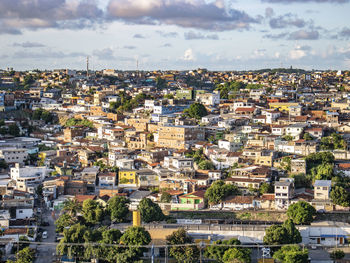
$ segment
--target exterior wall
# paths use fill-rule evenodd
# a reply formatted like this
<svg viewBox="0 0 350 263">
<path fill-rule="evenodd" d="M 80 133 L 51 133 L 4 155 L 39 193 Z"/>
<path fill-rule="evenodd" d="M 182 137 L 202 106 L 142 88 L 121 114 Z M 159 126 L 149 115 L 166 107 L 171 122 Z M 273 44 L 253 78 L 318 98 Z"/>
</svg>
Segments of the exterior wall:
<svg viewBox="0 0 350 263">
<path fill-rule="evenodd" d="M 119 185 L 136 185 L 138 184 L 138 180 L 136 175 L 136 171 L 130 171 L 120 170 L 118 176 L 119 174 Z"/>
<path fill-rule="evenodd" d="M 6 162 L 7 163 L 18 163 L 23 164 L 26 159 L 27 161 L 28 153 L 26 149 L 20 149 L 12 148 L 14 149 L 9 148 L 7 149 L 0 149 L 0 158 L 3 158 Z"/>
<path fill-rule="evenodd" d="M 34 213 L 32 208 L 17 208 L 16 211 L 16 219 L 24 219 L 33 217 L 33 215 Z"/>
<path fill-rule="evenodd" d="M 314 195 L 315 199 L 321 200 L 325 200 L 329 199 L 330 188 L 328 187 L 323 187 L 318 186 L 314 187 Z"/>
</svg>

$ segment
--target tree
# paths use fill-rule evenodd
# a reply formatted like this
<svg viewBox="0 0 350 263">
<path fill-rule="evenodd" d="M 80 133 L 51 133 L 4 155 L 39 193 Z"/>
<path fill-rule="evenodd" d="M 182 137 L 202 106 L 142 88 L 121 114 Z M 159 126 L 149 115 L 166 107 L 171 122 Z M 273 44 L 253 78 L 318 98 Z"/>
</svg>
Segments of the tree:
<svg viewBox="0 0 350 263">
<path fill-rule="evenodd" d="M 7 169 L 8 167 L 8 165 L 5 160 L 1 159 L 0 162 L 0 169 Z"/>
<path fill-rule="evenodd" d="M 289 241 L 292 243 L 299 243 L 303 240 L 302 239 L 301 235 L 299 231 L 295 226 L 294 222 L 290 219 L 288 219 L 283 223 L 283 227 L 287 230 L 289 237 Z"/>
<path fill-rule="evenodd" d="M 274 189 L 272 185 L 269 183 L 263 182 L 265 183 L 262 183 L 259 189 L 259 191 L 261 195 L 267 193 L 273 193 Z"/>
<path fill-rule="evenodd" d="M 158 90 L 162 90 L 167 88 L 167 84 L 166 80 L 160 77 L 157 77 L 156 80 L 156 86 Z"/>
<path fill-rule="evenodd" d="M 226 183 L 221 180 L 219 180 L 215 182 L 206 190 L 205 195 L 205 197 L 211 205 L 212 204 L 217 204 L 224 200 L 224 198 L 231 195 L 235 195 L 239 192 L 237 186 L 229 184 L 224 184 Z"/>
<path fill-rule="evenodd" d="M 296 188 L 302 188 L 309 187 L 311 185 L 311 181 L 310 180 L 306 175 L 301 173 L 302 174 L 293 174 L 288 177 L 295 179 L 294 180 L 295 189 Z"/>
<path fill-rule="evenodd" d="M 99 204 L 95 201 L 90 199 L 88 199 L 83 202 L 82 211 L 83 216 L 86 222 L 92 224 L 98 224 L 101 220 L 103 215 L 103 211 Z"/>
<path fill-rule="evenodd" d="M 88 228 L 84 225 L 83 225 L 79 223 L 74 225 L 73 225 L 69 228 L 65 228 L 63 232 L 63 238 L 62 238 L 57 246 L 57 252 L 61 255 L 69 255 L 67 256 L 75 255 L 78 257 L 83 257 L 84 255 L 84 242 L 87 241 L 87 236 Z M 69 246 L 64 243 L 80 243 L 83 245 L 79 246 L 77 245 L 73 246 Z"/>
<path fill-rule="evenodd" d="M 149 223 L 155 221 L 161 221 L 164 219 L 164 215 L 161 209 L 158 204 L 154 203 L 151 199 L 147 198 L 145 198 L 140 201 L 139 205 L 138 209 L 139 208 L 142 220 L 143 221 L 147 223 Z"/>
<path fill-rule="evenodd" d="M 313 140 L 313 137 L 308 133 L 304 133 L 303 138 L 304 140 L 308 141 Z"/>
<path fill-rule="evenodd" d="M 122 244 L 129 245 L 146 245 L 150 243 L 151 241 L 151 237 L 148 231 L 144 230 L 146 229 L 142 227 L 129 227 L 122 236 L 120 240 Z"/>
<path fill-rule="evenodd" d="M 126 217 L 127 216 L 129 212 L 128 206 L 129 200 L 124 197 L 115 196 L 110 199 L 107 204 L 107 209 L 110 213 L 111 215 L 111 219 L 118 223 L 121 222 L 125 221 Z"/>
<path fill-rule="evenodd" d="M 192 263 L 198 262 L 199 256 L 199 250 L 197 246 L 193 245 L 189 245 L 185 246 L 171 246 L 169 250 L 169 254 L 175 258 L 177 262 Z M 167 243 L 170 245 L 193 244 L 193 240 L 182 227 L 180 229 L 174 232 L 170 235 L 166 237 Z"/>
<path fill-rule="evenodd" d="M 16 125 L 18 124 L 11 124 L 10 126 L 9 124 L 8 130 L 9 134 L 16 137 L 20 136 L 20 130 L 18 126 Z"/>
<path fill-rule="evenodd" d="M 291 171 L 291 157 L 287 156 L 286 156 L 282 158 L 281 167 L 285 170 L 289 172 Z"/>
<path fill-rule="evenodd" d="M 27 236 L 20 236 L 19 239 L 20 242 L 22 241 L 24 243 L 20 243 L 19 244 L 19 250 L 23 250 L 24 248 L 29 247 L 29 243 L 25 243 L 28 242 L 29 242 L 29 240 Z"/>
<path fill-rule="evenodd" d="M 223 260 L 223 262 L 231 263 L 250 263 L 251 261 L 251 250 L 247 248 L 238 248 L 234 247 L 229 249 L 224 253 Z"/>
<path fill-rule="evenodd" d="M 200 119 L 205 116 L 208 115 L 207 111 L 204 105 L 200 103 L 193 103 L 189 108 L 184 110 L 184 114 L 185 112 L 189 117 L 197 119 Z"/>
<path fill-rule="evenodd" d="M 305 158 L 307 165 L 308 170 L 312 169 L 312 168 L 317 166 L 321 164 L 333 164 L 334 162 L 334 155 L 330 152 L 318 152 L 316 153 L 312 153 Z"/>
<path fill-rule="evenodd" d="M 56 232 L 62 233 L 61 232 L 67 227 L 69 227 L 77 223 L 77 219 L 73 217 L 67 213 L 63 213 L 55 222 L 56 228 Z"/>
<path fill-rule="evenodd" d="M 302 240 L 300 233 L 296 228 L 292 220 L 288 219 L 283 225 L 273 225 L 267 229 L 264 238 L 264 243 L 271 245 L 289 244 L 294 243 L 300 243 Z"/>
<path fill-rule="evenodd" d="M 330 253 L 330 257 L 332 260 L 336 260 L 343 259 L 345 256 L 345 254 L 343 250 L 337 249 L 338 250 L 334 250 Z"/>
<path fill-rule="evenodd" d="M 203 160 L 198 164 L 198 168 L 202 169 L 203 170 L 211 170 L 215 169 L 215 167 L 213 163 L 211 161 L 207 160 Z"/>
<path fill-rule="evenodd" d="M 240 245 L 241 243 L 238 239 L 234 238 L 233 238 L 229 240 L 220 240 L 214 241 L 213 245 L 208 246 L 205 251 L 205 256 L 211 259 L 215 260 L 220 263 L 223 262 L 223 258 L 226 251 L 231 248 L 229 245 Z M 224 245 L 228 245 L 229 246 L 224 246 Z"/>
<path fill-rule="evenodd" d="M 172 198 L 172 196 L 167 192 L 163 192 L 161 196 L 160 201 L 163 203 L 170 203 Z"/>
<path fill-rule="evenodd" d="M 31 248 L 27 247 L 19 251 L 16 255 L 16 263 L 32 263 L 34 261 L 35 255 L 35 251 Z"/>
<path fill-rule="evenodd" d="M 293 204 L 288 208 L 287 213 L 288 218 L 292 219 L 295 224 L 310 224 L 313 220 L 313 218 L 316 213 L 316 211 L 314 207 L 308 203 L 304 201 L 300 201 L 294 204 Z"/>
<path fill-rule="evenodd" d="M 63 211 L 67 212 L 70 216 L 76 216 L 78 212 L 80 212 L 82 208 L 81 204 L 75 199 L 68 199 L 64 201 L 63 206 Z"/>
<path fill-rule="evenodd" d="M 106 230 L 105 228 L 102 232 L 102 239 L 98 242 L 102 244 L 101 245 L 96 247 L 94 251 L 98 258 L 103 258 L 108 262 L 118 262 L 117 259 L 118 255 L 122 253 L 124 249 L 114 246 L 107 246 L 106 244 L 110 245 L 111 244 L 119 244 L 122 233 L 117 229 L 112 229 Z"/>
<path fill-rule="evenodd" d="M 263 239 L 264 243 L 270 245 L 274 245 L 287 244 L 291 243 L 289 241 L 289 237 L 288 232 L 283 226 L 279 225 L 272 225 L 272 226 L 267 229 L 266 229 L 264 238 Z"/>
<path fill-rule="evenodd" d="M 284 263 L 307 263 L 308 261 L 308 250 L 306 249 L 301 250 L 301 248 L 297 245 L 289 245 L 285 246 L 281 246 L 283 247 L 274 253 L 273 258 L 278 261 Z"/>
<path fill-rule="evenodd" d="M 330 196 L 334 204 L 339 205 L 345 207 L 349 207 L 350 205 L 350 195 L 349 193 L 344 187 L 336 185 L 331 191 Z"/>
</svg>

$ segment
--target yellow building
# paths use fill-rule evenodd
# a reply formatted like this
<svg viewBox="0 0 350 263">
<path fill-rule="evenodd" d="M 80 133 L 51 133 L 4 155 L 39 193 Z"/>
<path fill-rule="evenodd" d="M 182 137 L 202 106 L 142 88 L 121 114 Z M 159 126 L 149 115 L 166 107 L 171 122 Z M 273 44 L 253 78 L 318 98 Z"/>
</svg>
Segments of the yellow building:
<svg viewBox="0 0 350 263">
<path fill-rule="evenodd" d="M 161 126 L 158 131 L 158 135 L 157 146 L 160 147 L 165 147 L 179 149 L 183 149 L 187 148 L 194 143 L 198 141 L 203 141 L 205 138 L 205 134 L 203 129 L 199 127 L 195 126 Z"/>
<path fill-rule="evenodd" d="M 119 175 L 119 186 L 123 186 L 136 187 L 138 184 L 137 171 L 135 170 L 130 170 L 122 169 L 124 170 L 119 170 L 118 177 Z"/>
<path fill-rule="evenodd" d="M 289 111 L 291 106 L 296 106 L 300 105 L 298 103 L 286 102 L 287 103 L 281 102 L 278 102 L 274 103 L 269 103 L 269 105 L 271 109 L 275 109 L 280 111 L 283 112 L 287 112 Z"/>
</svg>

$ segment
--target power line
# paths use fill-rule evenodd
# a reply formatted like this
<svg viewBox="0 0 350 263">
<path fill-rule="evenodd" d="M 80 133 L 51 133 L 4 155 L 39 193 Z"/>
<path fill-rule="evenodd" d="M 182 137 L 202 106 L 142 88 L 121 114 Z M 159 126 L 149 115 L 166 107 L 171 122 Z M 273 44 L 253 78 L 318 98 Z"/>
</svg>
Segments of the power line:
<svg viewBox="0 0 350 263">
<path fill-rule="evenodd" d="M 195 246 L 202 246 L 196 243 L 178 244 L 172 244 L 156 245 L 152 244 L 148 245 L 130 245 L 116 244 L 112 244 L 96 242 L 75 243 L 69 242 L 47 242 L 25 241 L 20 241 L 16 242 L 3 240 L 0 239 L 0 243 L 17 243 L 28 244 L 58 246 L 56 245 L 77 246 L 106 246 L 110 247 L 131 248 L 153 248 L 151 247 L 160 248 L 180 247 Z M 296 245 L 305 246 L 305 244 L 278 244 L 274 245 L 262 244 L 242 244 L 238 245 L 234 244 L 210 244 L 206 245 L 204 242 L 204 246 L 225 247 L 229 247 L 252 248 L 259 248 L 263 246 L 270 247 L 279 247 L 291 245 Z M 334 246 L 329 246 L 318 244 L 319 247 L 332 247 Z M 203 242 L 202 245 L 203 247 Z"/>
</svg>

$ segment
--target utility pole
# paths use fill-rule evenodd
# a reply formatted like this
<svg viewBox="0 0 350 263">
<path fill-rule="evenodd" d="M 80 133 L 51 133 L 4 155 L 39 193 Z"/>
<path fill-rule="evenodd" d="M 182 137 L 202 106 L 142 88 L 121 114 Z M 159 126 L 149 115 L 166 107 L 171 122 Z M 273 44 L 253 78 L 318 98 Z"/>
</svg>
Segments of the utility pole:
<svg viewBox="0 0 350 263">
<path fill-rule="evenodd" d="M 168 247 L 166 244 L 165 249 L 165 263 L 168 263 Z"/>
<path fill-rule="evenodd" d="M 89 56 L 87 56 L 86 64 L 87 68 L 87 72 L 86 75 L 87 79 L 89 79 Z"/>
</svg>

